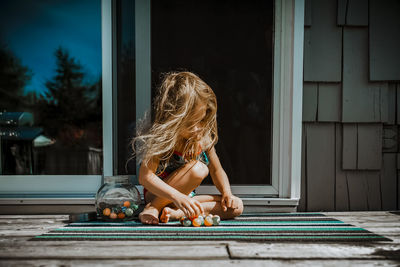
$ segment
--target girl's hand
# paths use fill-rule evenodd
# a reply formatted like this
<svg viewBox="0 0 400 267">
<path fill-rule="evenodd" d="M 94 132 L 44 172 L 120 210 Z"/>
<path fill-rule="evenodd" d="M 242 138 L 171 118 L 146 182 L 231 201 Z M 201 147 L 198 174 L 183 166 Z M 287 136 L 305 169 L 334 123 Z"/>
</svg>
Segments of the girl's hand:
<svg viewBox="0 0 400 267">
<path fill-rule="evenodd" d="M 221 204 L 222 208 L 224 212 L 227 211 L 228 208 L 236 209 L 239 208 L 240 199 L 239 198 L 235 196 L 230 193 L 226 194 L 224 194 L 222 195 Z"/>
<path fill-rule="evenodd" d="M 187 217 L 193 217 L 195 216 L 204 214 L 204 210 L 200 202 L 188 196 L 182 194 L 175 198 L 174 204 L 175 204 L 177 208 L 181 209 Z"/>
</svg>

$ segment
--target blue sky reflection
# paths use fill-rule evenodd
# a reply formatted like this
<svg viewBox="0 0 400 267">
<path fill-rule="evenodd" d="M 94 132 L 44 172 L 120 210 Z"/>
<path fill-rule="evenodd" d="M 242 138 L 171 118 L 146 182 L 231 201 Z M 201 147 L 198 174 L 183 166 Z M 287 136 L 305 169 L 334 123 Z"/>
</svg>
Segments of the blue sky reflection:
<svg viewBox="0 0 400 267">
<path fill-rule="evenodd" d="M 56 65 L 55 51 L 60 45 L 82 65 L 88 82 L 95 82 L 101 76 L 101 0 L 5 0 L 0 2 L 0 41 L 6 44 L 21 60 L 23 64 L 32 70 L 33 74 L 31 82 L 25 88 L 25 93 L 35 91 L 40 94 L 46 91 L 45 82 L 54 76 Z"/>
</svg>

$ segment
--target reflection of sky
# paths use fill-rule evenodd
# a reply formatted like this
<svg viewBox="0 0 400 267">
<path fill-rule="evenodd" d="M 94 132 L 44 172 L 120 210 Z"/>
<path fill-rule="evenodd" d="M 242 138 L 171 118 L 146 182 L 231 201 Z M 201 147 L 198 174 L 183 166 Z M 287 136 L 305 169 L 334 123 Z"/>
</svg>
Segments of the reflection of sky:
<svg viewBox="0 0 400 267">
<path fill-rule="evenodd" d="M 60 45 L 83 66 L 84 72 L 88 74 L 87 81 L 93 82 L 101 75 L 101 7 L 100 0 L 1 0 L 0 5 L 0 41 L 5 42 L 15 55 L 21 59 L 23 65 L 31 69 L 33 73 L 32 82 L 25 87 L 25 92 L 34 91 L 40 93 L 46 90 L 44 83 L 55 75 L 55 59 L 54 52 Z"/>
</svg>

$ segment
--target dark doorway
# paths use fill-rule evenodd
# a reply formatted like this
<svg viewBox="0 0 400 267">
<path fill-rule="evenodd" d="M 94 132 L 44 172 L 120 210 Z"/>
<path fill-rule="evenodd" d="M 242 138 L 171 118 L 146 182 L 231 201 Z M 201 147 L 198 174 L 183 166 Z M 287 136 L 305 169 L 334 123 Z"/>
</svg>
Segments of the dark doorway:
<svg viewBox="0 0 400 267">
<path fill-rule="evenodd" d="M 217 96 L 218 104 L 218 120 L 219 140 L 216 149 L 222 164 L 229 177 L 231 184 L 242 185 L 271 184 L 271 154 L 272 148 L 271 135 L 272 131 L 273 63 L 273 28 L 274 22 L 273 1 L 257 0 L 246 1 L 230 0 L 211 1 L 179 0 L 151 0 L 151 48 L 152 88 L 153 92 L 159 83 L 161 73 L 176 70 L 185 70 L 194 72 L 212 87 Z"/>
</svg>

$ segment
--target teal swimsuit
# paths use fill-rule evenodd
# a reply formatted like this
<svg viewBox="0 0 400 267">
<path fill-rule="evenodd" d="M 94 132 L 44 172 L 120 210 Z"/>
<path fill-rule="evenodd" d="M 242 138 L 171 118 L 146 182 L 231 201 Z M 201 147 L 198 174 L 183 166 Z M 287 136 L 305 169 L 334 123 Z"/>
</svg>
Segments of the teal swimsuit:
<svg viewBox="0 0 400 267">
<path fill-rule="evenodd" d="M 187 162 L 179 152 L 174 152 L 173 156 L 172 156 L 163 172 L 161 172 L 161 163 L 158 167 L 156 173 L 159 173 L 158 176 L 163 179 L 165 178 L 173 172 L 186 164 Z M 207 166 L 209 165 L 209 161 L 207 155 L 205 151 L 202 151 L 196 158 L 196 160 L 198 160 L 205 164 Z"/>
<path fill-rule="evenodd" d="M 167 165 L 163 172 L 161 168 L 162 168 L 161 163 L 158 167 L 156 173 L 159 178 L 164 179 L 167 177 L 173 172 L 178 169 L 184 166 L 187 162 L 179 152 L 174 152 L 173 156 L 170 159 L 167 164 Z M 202 151 L 196 158 L 196 160 L 198 160 L 203 163 L 207 166 L 209 165 L 209 160 L 207 155 L 205 151 Z M 147 188 L 143 188 L 143 193 L 145 198 L 147 191 Z M 195 195 L 195 191 L 193 191 L 190 195 L 190 196 L 194 196 Z"/>
</svg>

